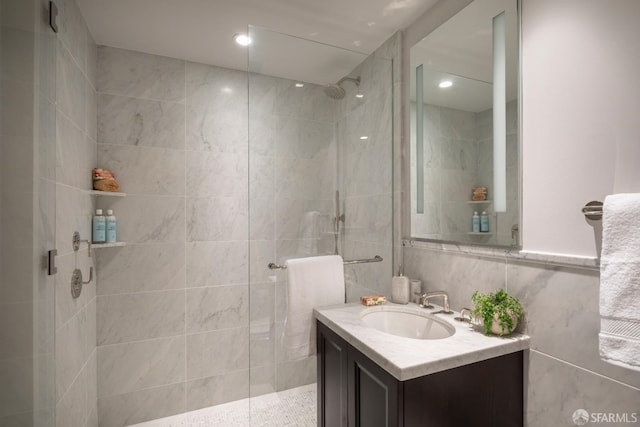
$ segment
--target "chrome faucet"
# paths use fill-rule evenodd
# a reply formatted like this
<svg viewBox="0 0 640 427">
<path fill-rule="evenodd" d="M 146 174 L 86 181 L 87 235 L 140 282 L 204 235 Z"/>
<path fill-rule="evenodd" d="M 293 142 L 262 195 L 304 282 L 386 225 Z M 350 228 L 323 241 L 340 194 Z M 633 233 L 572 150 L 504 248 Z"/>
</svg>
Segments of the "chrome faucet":
<svg viewBox="0 0 640 427">
<path fill-rule="evenodd" d="M 419 302 L 419 306 L 423 308 L 433 308 L 429 303 L 429 299 L 436 297 L 443 297 L 443 308 L 442 312 L 448 314 L 452 313 L 449 305 L 448 294 L 444 291 L 435 291 L 431 292 L 428 292 L 422 295 L 421 296 Z"/>
</svg>

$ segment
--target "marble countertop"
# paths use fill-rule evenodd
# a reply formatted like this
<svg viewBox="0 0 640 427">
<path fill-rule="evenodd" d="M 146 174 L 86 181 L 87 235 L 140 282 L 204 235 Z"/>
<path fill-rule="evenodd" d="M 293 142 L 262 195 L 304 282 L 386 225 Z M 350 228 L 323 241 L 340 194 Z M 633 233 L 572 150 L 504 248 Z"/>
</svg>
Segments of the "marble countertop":
<svg viewBox="0 0 640 427">
<path fill-rule="evenodd" d="M 512 334 L 507 337 L 487 336 L 483 334 L 482 330 L 465 322 L 460 322 L 452 319 L 459 314 L 434 314 L 438 318 L 443 320 L 455 328 L 454 335 L 446 339 L 428 340 L 406 338 L 385 333 L 364 325 L 360 317 L 361 313 L 373 307 L 366 307 L 357 303 L 316 308 L 314 312 L 315 317 L 361 352 L 374 361 L 397 379 L 403 381 L 465 365 L 529 348 L 529 337 L 521 334 Z M 412 302 L 405 306 L 388 302 L 384 307 L 392 308 L 404 311 L 413 311 L 430 313 L 440 310 L 436 305 L 434 309 L 425 309 Z"/>
</svg>

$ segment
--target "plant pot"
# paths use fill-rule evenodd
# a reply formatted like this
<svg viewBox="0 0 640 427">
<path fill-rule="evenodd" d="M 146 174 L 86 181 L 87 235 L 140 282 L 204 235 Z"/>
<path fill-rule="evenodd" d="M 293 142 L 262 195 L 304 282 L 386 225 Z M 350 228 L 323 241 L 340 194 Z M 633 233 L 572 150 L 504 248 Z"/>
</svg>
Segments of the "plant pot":
<svg viewBox="0 0 640 427">
<path fill-rule="evenodd" d="M 501 324 L 498 317 L 498 313 L 495 313 L 493 321 L 491 327 L 491 333 L 500 336 L 507 335 L 513 332 L 518 325 L 518 321 L 515 315 L 511 314 L 513 321 L 513 326 L 509 331 L 507 325 L 504 325 L 504 330 Z"/>
</svg>

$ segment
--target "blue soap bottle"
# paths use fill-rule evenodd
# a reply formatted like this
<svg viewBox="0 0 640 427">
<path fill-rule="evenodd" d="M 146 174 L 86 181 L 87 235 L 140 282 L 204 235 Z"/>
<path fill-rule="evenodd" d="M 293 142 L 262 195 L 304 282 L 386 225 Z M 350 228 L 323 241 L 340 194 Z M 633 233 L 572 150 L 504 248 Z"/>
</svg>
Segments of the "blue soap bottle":
<svg viewBox="0 0 640 427">
<path fill-rule="evenodd" d="M 480 232 L 489 232 L 489 218 L 486 213 L 487 212 L 483 211 L 480 217 Z"/>
</svg>

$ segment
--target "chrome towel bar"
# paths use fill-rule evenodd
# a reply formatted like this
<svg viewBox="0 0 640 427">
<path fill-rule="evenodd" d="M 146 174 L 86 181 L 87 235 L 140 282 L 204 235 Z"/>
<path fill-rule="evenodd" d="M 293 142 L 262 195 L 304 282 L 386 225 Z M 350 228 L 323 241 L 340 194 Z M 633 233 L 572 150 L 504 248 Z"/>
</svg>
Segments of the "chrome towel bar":
<svg viewBox="0 0 640 427">
<path fill-rule="evenodd" d="M 382 257 L 378 255 L 377 254 L 374 258 L 354 260 L 348 260 L 344 261 L 344 265 L 360 264 L 363 263 L 379 262 L 384 261 Z M 281 265 L 274 263 L 269 263 L 268 266 L 269 269 L 274 270 L 282 269 L 286 269 L 288 267 L 285 265 Z"/>
<path fill-rule="evenodd" d="M 603 203 L 599 201 L 591 201 L 585 205 L 582 209 L 582 213 L 584 214 L 587 219 L 596 220 L 601 220 L 603 215 Z"/>
</svg>

